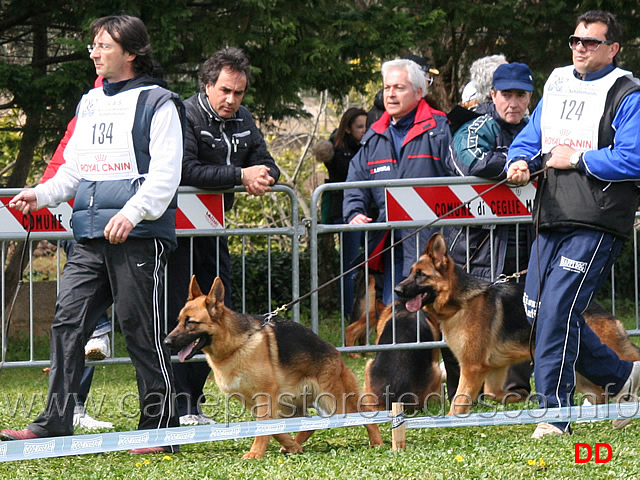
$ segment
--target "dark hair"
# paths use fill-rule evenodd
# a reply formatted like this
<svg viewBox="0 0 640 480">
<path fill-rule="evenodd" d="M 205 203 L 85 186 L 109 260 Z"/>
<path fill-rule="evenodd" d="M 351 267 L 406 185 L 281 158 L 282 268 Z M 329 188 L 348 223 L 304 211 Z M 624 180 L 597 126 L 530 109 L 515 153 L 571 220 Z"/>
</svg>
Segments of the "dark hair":
<svg viewBox="0 0 640 480">
<path fill-rule="evenodd" d="M 367 116 L 367 112 L 360 108 L 352 107 L 347 109 L 341 118 L 339 126 L 337 130 L 334 138 L 335 146 L 341 148 L 345 148 L 345 137 L 347 134 L 347 129 L 351 128 L 357 117 L 362 116 Z"/>
<path fill-rule="evenodd" d="M 244 74 L 247 82 L 246 89 L 249 88 L 251 73 L 250 65 L 248 59 L 241 49 L 234 47 L 227 47 L 216 52 L 215 54 L 205 61 L 200 70 L 199 75 L 200 89 L 204 92 L 207 84 L 215 85 L 223 68 L 227 67 L 235 72 Z"/>
<path fill-rule="evenodd" d="M 602 23 L 607 25 L 606 41 L 607 40 L 621 44 L 622 40 L 622 27 L 615 16 L 615 15 L 607 11 L 591 10 L 580 15 L 577 19 L 576 26 L 583 24 L 588 25 L 594 23 Z"/>
<path fill-rule="evenodd" d="M 134 74 L 139 75 L 143 74 L 152 75 L 154 71 L 154 62 L 150 43 L 145 25 L 139 18 L 123 14 L 103 17 L 96 20 L 90 25 L 90 31 L 93 40 L 99 31 L 104 29 L 125 51 L 136 56 L 133 62 Z"/>
</svg>

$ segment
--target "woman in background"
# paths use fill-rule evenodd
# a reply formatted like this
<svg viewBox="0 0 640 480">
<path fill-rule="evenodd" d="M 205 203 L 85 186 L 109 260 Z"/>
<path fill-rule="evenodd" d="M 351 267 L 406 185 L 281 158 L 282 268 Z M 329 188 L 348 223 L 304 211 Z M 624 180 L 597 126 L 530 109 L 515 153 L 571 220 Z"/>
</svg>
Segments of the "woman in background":
<svg viewBox="0 0 640 480">
<path fill-rule="evenodd" d="M 350 162 L 360 148 L 360 142 L 366 130 L 367 112 L 361 108 L 351 107 L 345 111 L 341 118 L 339 126 L 331 135 L 329 141 L 319 142 L 315 149 L 316 157 L 324 163 L 328 171 L 329 175 L 327 182 L 345 182 Z M 342 212 L 343 190 L 323 192 L 321 211 L 321 222 L 327 224 L 344 224 Z M 343 264 L 343 271 L 350 269 L 359 252 L 361 241 L 361 232 L 342 232 L 342 243 L 341 247 Z M 346 317 L 351 314 L 355 271 L 344 277 L 344 295 L 343 304 Z"/>
</svg>

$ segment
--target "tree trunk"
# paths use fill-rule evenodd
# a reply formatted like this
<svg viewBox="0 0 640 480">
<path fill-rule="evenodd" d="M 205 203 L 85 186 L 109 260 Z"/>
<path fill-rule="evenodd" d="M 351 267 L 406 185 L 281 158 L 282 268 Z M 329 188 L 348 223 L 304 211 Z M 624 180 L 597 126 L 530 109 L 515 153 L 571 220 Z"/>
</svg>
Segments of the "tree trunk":
<svg viewBox="0 0 640 480">
<path fill-rule="evenodd" d="M 25 186 L 33 160 L 35 150 L 40 142 L 42 113 L 38 105 L 26 106 L 23 112 L 26 118 L 20 143 L 20 147 L 14 168 L 7 182 L 7 187 L 18 188 Z M 44 14 L 34 20 L 33 33 L 33 41 L 32 64 L 43 65 L 38 67 L 32 68 L 33 76 L 37 78 L 46 75 L 46 66 L 41 62 L 48 55 L 48 44 L 46 15 Z M 4 286 L 10 306 L 15 292 L 18 287 L 18 282 L 22 276 L 24 265 L 20 266 L 24 245 L 22 241 L 18 245 L 8 263 L 5 273 L 5 282 Z"/>
<path fill-rule="evenodd" d="M 37 112 L 26 112 L 26 120 L 24 125 L 23 134 L 20 143 L 20 147 L 16 162 L 11 174 L 8 179 L 6 187 L 10 188 L 20 188 L 25 186 L 32 164 L 35 150 L 40 141 L 40 131 L 41 113 Z"/>
</svg>

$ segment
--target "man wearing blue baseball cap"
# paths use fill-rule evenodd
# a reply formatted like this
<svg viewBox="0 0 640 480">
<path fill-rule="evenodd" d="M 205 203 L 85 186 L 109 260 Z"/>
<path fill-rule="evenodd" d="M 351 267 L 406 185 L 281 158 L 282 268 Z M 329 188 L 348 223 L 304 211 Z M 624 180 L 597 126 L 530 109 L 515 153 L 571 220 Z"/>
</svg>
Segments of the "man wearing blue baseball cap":
<svg viewBox="0 0 640 480">
<path fill-rule="evenodd" d="M 479 105 L 472 114 L 476 117 L 463 124 L 455 131 L 445 163 L 450 174 L 458 176 L 477 176 L 498 181 L 505 177 L 504 167 L 509 146 L 515 137 L 528 122 L 527 110 L 533 90 L 533 77 L 528 65 L 521 63 L 507 63 L 498 66 L 492 77 L 491 100 Z M 451 256 L 457 264 L 466 266 L 471 274 L 487 281 L 493 281 L 501 274 L 511 275 L 527 267 L 530 245 L 533 240 L 533 231 L 526 226 L 504 225 L 491 228 L 478 227 L 450 229 L 448 242 Z M 530 380 L 532 369 L 528 361 L 510 367 L 504 390 L 524 398 L 531 392 Z M 460 369 L 454 356 L 443 350 L 443 356 L 447 373 L 447 385 L 450 401 L 457 388 Z M 469 253 L 467 257 L 467 231 L 469 238 Z M 494 262 L 490 255 L 493 250 Z"/>
</svg>

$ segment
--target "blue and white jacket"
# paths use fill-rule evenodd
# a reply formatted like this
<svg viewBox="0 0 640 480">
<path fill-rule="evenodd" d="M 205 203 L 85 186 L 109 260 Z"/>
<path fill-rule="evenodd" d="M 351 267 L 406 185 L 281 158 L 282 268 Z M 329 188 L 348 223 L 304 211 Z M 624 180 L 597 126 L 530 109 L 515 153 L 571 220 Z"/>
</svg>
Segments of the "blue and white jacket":
<svg viewBox="0 0 640 480">
<path fill-rule="evenodd" d="M 541 229 L 568 227 L 593 229 L 624 237 L 630 235 L 638 203 L 638 189 L 635 182 L 640 181 L 640 87 L 638 80 L 629 75 L 619 77 L 608 91 L 605 107 L 598 134 L 598 149 L 586 151 L 575 170 L 549 169 L 539 181 L 534 209 L 534 222 L 538 221 Z M 531 173 L 539 170 L 545 165 L 548 155 L 542 155 L 541 138 L 541 119 L 544 95 L 533 112 L 530 122 L 515 139 L 509 150 L 505 171 L 513 161 L 527 160 Z M 612 64 L 597 72 L 587 73 L 584 81 L 595 81 L 613 72 L 617 67 Z"/>
<path fill-rule="evenodd" d="M 171 249 L 176 247 L 175 218 L 177 199 L 176 193 L 180 181 L 183 150 L 183 128 L 184 108 L 179 96 L 162 87 L 159 80 L 148 77 L 137 77 L 128 81 L 111 95 L 105 93 L 105 87 L 94 88 L 82 97 L 76 112 L 77 122 L 75 130 L 64 152 L 65 162 L 53 178 L 35 188 L 39 208 L 43 206 L 54 206 L 75 197 L 72 219 L 74 235 L 78 242 L 104 237 L 104 228 L 115 214 L 122 213 L 134 226 L 129 237 L 162 239 Z"/>
</svg>

